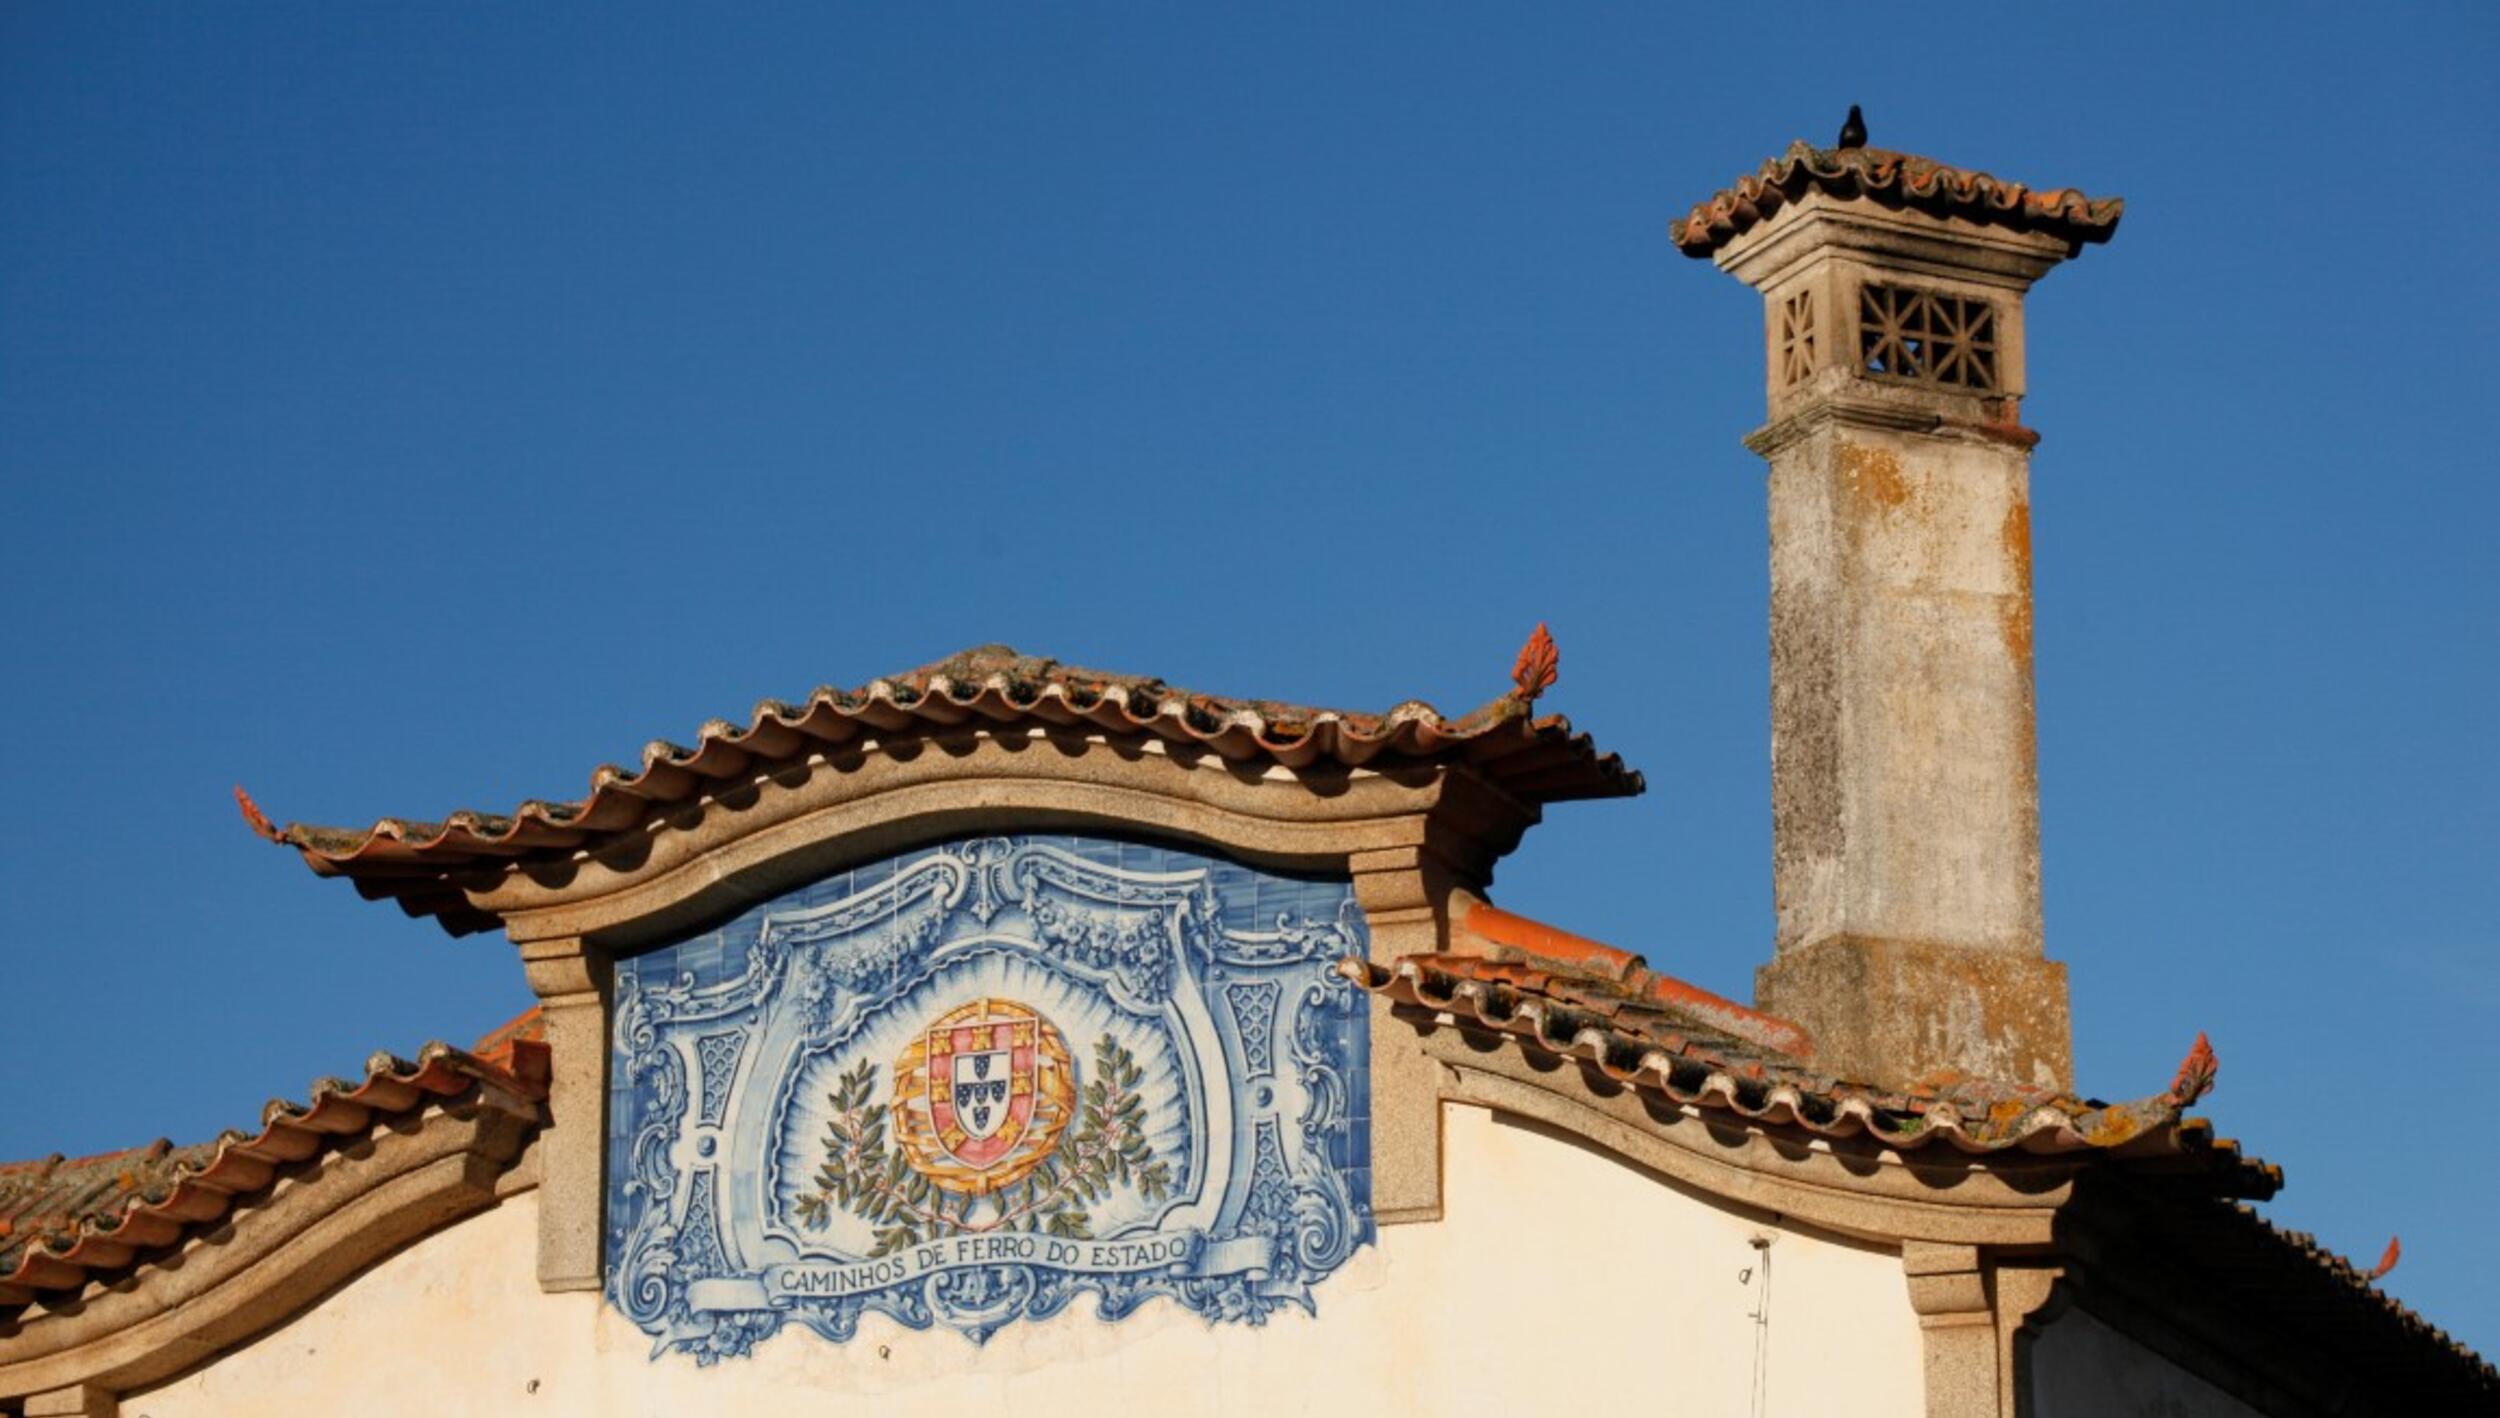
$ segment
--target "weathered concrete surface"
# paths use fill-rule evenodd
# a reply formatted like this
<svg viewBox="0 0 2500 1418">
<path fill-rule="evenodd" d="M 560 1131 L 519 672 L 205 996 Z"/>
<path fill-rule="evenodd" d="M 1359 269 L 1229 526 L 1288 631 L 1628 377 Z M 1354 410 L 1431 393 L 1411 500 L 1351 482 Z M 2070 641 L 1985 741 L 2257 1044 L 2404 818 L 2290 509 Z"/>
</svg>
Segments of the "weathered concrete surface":
<svg viewBox="0 0 2500 1418">
<path fill-rule="evenodd" d="M 1988 438 L 1861 427 L 1826 419 L 1770 451 L 1775 958 L 1756 983 L 1761 1007 L 1801 1023 L 1816 1039 L 1821 1063 L 1847 1075 L 1903 1083 L 1946 1069 L 2064 1088 L 2072 1077 L 2064 968 L 2044 961 L 2034 702 L 2027 454 Z"/>
<path fill-rule="evenodd" d="M 1840 937 L 1916 942 L 2037 956 L 2042 944 L 2032 676 L 2027 476 L 2021 451 L 1999 444 L 1828 424 L 1774 451 L 1770 477 L 1776 941 L 1782 951 Z"/>
<path fill-rule="evenodd" d="M 1757 972 L 1756 992 L 1763 1009 L 1797 1020 L 1815 1033 L 1818 1066 L 1847 1077 L 1906 1084 L 1948 1070 L 2054 1088 L 2067 1088 L 2072 1072 L 2066 965 L 2032 956 L 1837 936 L 1784 952 Z"/>
</svg>

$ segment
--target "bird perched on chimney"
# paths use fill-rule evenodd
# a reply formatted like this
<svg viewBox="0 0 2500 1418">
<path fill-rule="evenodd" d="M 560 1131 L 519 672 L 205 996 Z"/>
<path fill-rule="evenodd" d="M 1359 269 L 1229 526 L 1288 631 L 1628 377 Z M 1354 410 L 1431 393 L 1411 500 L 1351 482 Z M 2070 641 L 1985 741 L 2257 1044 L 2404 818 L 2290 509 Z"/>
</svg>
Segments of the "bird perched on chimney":
<svg viewBox="0 0 2500 1418">
<path fill-rule="evenodd" d="M 1840 149 L 1856 149 L 1866 147 L 1868 134 L 1860 107 L 1854 103 L 1850 108 L 1846 119 L 1837 139 L 1836 147 Z"/>
</svg>

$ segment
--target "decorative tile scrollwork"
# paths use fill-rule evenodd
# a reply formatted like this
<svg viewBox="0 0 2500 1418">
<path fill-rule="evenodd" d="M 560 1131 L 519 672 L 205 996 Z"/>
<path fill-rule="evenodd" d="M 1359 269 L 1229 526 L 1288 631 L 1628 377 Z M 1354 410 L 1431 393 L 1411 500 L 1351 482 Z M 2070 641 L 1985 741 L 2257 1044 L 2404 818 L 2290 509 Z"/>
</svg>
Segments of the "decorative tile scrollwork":
<svg viewBox="0 0 2500 1418">
<path fill-rule="evenodd" d="M 1793 386 L 1810 376 L 1814 370 L 1817 338 L 1814 292 L 1809 288 L 1794 292 L 1782 302 L 1778 335 L 1781 387 Z"/>
<path fill-rule="evenodd" d="M 690 1353 L 699 1364 L 740 1355 L 791 1323 L 846 1342 L 873 1313 L 912 1330 L 945 1325 L 982 1342 L 1005 1325 L 1052 1317 L 1086 1295 L 1106 1322 L 1163 1299 L 1211 1321 L 1257 1324 L 1288 1307 L 1316 1313 L 1316 1287 L 1374 1235 L 1369 1200 L 1368 1001 L 1332 967 L 1368 951 L 1362 915 L 1345 880 L 1282 877 L 1178 847 L 1091 837 L 1000 836 L 950 840 L 858 865 L 759 905 L 711 930 L 618 962 L 610 1085 L 609 1300 L 664 1353 Z"/>
<path fill-rule="evenodd" d="M 1860 361 L 1867 373 L 1980 392 L 1996 392 L 1999 388 L 1996 312 L 1987 301 L 1912 288 L 1868 283 L 1860 289 Z"/>
</svg>

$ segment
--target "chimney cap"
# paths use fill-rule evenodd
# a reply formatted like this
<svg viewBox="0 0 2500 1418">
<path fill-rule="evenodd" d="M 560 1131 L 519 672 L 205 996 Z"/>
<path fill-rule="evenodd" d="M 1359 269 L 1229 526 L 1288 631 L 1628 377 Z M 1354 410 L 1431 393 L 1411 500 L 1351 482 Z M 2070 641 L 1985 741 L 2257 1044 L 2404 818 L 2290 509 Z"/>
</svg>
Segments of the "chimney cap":
<svg viewBox="0 0 2500 1418">
<path fill-rule="evenodd" d="M 1671 239 L 1687 257 L 1710 258 L 1741 234 L 1770 219 L 1787 203 L 1817 191 L 1839 198 L 1865 198 L 1881 205 L 2057 237 L 2068 242 L 2070 256 L 2084 244 L 2108 241 L 2123 214 L 2123 198 L 2091 198 L 2073 188 L 2039 190 L 1914 155 L 1872 147 L 1818 148 L 1801 140 L 1695 208 L 1671 227 Z"/>
</svg>

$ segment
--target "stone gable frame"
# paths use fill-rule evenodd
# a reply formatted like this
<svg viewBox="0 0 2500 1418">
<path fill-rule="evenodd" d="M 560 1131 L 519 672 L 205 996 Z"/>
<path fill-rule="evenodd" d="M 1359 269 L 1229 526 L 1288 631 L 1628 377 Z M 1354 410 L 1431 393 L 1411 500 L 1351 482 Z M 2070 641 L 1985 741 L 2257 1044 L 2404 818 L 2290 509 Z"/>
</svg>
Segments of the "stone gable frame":
<svg viewBox="0 0 2500 1418">
<path fill-rule="evenodd" d="M 1255 865 L 1350 878 L 1379 960 L 1439 948 L 1456 892 L 1481 889 L 1539 812 L 1460 765 L 1425 762 L 1320 771 L 1243 764 L 1157 742 L 1005 727 L 923 739 L 882 751 L 813 756 L 691 803 L 632 849 L 560 874 L 508 875 L 469 892 L 472 904 L 501 918 L 544 1010 L 554 1066 L 545 1154 L 538 1275 L 549 1290 L 599 1288 L 612 962 L 847 865 L 960 834 L 1101 829 L 1196 844 Z M 1434 1076 L 1411 1041 L 1374 1057 L 1374 1216 L 1384 1224 L 1439 1217 L 1438 1120 Z M 1375 1049 L 1397 1039 L 1376 1022 Z"/>
</svg>

